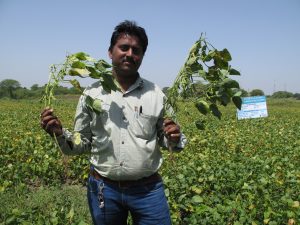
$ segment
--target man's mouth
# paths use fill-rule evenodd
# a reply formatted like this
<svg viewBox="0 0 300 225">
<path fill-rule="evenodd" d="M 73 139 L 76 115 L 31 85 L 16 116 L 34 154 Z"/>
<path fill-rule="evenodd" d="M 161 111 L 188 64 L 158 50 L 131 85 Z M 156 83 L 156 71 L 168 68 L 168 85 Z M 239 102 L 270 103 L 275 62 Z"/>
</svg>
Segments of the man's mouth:
<svg viewBox="0 0 300 225">
<path fill-rule="evenodd" d="M 133 60 L 125 59 L 123 61 L 124 64 L 129 65 L 135 65 L 135 62 Z"/>
</svg>

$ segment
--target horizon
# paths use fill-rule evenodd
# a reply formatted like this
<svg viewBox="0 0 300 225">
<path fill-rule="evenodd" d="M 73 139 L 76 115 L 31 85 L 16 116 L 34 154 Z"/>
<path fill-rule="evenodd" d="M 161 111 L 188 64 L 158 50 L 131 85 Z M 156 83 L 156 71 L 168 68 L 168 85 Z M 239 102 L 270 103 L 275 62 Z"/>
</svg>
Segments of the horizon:
<svg viewBox="0 0 300 225">
<path fill-rule="evenodd" d="M 67 53 L 86 52 L 93 58 L 108 60 L 107 51 L 112 31 L 117 24 L 125 19 L 134 20 L 139 25 L 145 28 L 149 39 L 149 45 L 142 65 L 139 71 L 142 77 L 155 83 L 162 88 L 171 86 L 175 78 L 184 62 L 190 48 L 203 32 L 208 41 L 219 50 L 227 47 L 232 57 L 231 66 L 241 72 L 241 76 L 229 76 L 240 83 L 241 88 L 249 92 L 254 89 L 259 89 L 268 94 L 278 91 L 287 91 L 293 93 L 300 93 L 300 75 L 297 68 L 300 49 L 300 30 L 295 28 L 300 27 L 300 2 L 296 0 L 283 1 L 279 0 L 275 4 L 272 0 L 260 1 L 242 2 L 235 0 L 209 2 L 192 0 L 185 2 L 158 1 L 146 2 L 141 6 L 137 0 L 132 0 L 101 2 L 94 0 L 83 3 L 77 0 L 42 2 L 35 0 L 30 0 L 22 2 L 15 0 L 1 0 L 0 5 L 0 26 L 1 30 L 0 43 L 1 47 L 0 56 L 0 81 L 6 79 L 13 79 L 19 81 L 21 85 L 28 88 L 35 84 L 42 85 L 48 82 L 49 66 L 63 61 Z M 93 82 L 89 80 L 80 80 L 83 86 L 87 86 Z M 134 11 L 128 9 L 134 4 Z"/>
</svg>

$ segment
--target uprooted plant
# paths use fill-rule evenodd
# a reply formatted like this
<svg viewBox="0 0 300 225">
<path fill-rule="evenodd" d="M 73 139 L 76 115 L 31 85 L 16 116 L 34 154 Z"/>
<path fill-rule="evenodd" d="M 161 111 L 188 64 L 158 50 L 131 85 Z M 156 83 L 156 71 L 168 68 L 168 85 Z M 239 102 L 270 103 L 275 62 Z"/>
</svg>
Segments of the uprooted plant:
<svg viewBox="0 0 300 225">
<path fill-rule="evenodd" d="M 240 73 L 229 65 L 229 61 L 232 59 L 230 53 L 226 48 L 220 51 L 215 48 L 207 41 L 202 34 L 192 47 L 184 64 L 178 74 L 172 86 L 167 90 L 167 96 L 166 107 L 172 107 L 176 112 L 178 99 L 183 99 L 188 97 L 186 96 L 192 96 L 191 100 L 200 113 L 204 115 L 211 113 L 218 118 L 221 119 L 221 113 L 218 106 L 227 106 L 232 101 L 240 110 L 242 101 L 240 97 L 242 93 L 238 82 L 228 77 L 231 75 L 240 75 Z M 204 120 L 197 120 L 195 123 L 198 129 L 204 129 Z M 196 88 L 198 83 L 205 84 L 200 94 Z"/>
<path fill-rule="evenodd" d="M 190 50 L 187 58 L 183 66 L 179 72 L 173 84 L 167 91 L 167 99 L 165 103 L 165 112 L 172 112 L 171 107 L 176 112 L 178 108 L 176 103 L 187 96 L 192 96 L 191 100 L 193 101 L 196 108 L 204 115 L 211 113 L 221 120 L 221 113 L 218 106 L 222 105 L 226 106 L 232 101 L 239 110 L 242 102 L 240 97 L 242 93 L 239 88 L 238 82 L 228 77 L 231 75 L 241 75 L 238 71 L 232 68 L 229 64 L 232 58 L 229 52 L 226 48 L 220 51 L 215 48 L 207 41 L 205 37 L 201 34 L 200 38 L 195 43 Z M 87 54 L 83 52 L 68 55 L 62 64 L 51 65 L 49 81 L 46 86 L 44 95 L 42 99 L 44 102 L 45 106 L 50 106 L 55 98 L 54 91 L 62 82 L 70 82 L 74 87 L 82 92 L 82 89 L 78 80 L 72 78 L 76 76 L 84 78 L 88 77 L 100 80 L 103 89 L 108 92 L 120 90 L 119 85 L 112 75 L 112 65 L 108 63 L 103 59 L 97 60 L 91 57 Z M 87 106 L 97 113 L 101 113 L 101 104 L 100 100 L 96 100 L 89 96 L 86 96 L 86 102 Z M 196 83 L 203 82 L 205 87 L 200 94 L 196 92 Z M 204 129 L 204 120 L 198 120 L 194 122 L 198 129 Z M 166 116 L 174 117 L 173 113 L 166 113 Z M 72 79 L 65 79 L 70 76 Z"/>
</svg>

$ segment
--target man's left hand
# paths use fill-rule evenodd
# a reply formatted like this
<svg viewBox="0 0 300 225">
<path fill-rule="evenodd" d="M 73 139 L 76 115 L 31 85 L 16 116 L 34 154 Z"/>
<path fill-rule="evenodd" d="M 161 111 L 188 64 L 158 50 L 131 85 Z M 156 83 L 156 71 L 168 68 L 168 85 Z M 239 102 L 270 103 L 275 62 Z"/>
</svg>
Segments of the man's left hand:
<svg viewBox="0 0 300 225">
<path fill-rule="evenodd" d="M 181 134 L 179 125 L 178 125 L 172 120 L 168 118 L 164 119 L 164 131 L 165 135 L 169 141 L 173 142 L 174 143 L 178 143 L 180 139 Z"/>
</svg>

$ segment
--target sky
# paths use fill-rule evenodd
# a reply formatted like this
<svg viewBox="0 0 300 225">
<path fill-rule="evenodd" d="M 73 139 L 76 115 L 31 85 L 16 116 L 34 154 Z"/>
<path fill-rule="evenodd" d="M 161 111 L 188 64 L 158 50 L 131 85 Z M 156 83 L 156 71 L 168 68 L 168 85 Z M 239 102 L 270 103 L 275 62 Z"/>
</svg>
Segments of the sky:
<svg viewBox="0 0 300 225">
<path fill-rule="evenodd" d="M 66 55 L 82 51 L 97 59 L 104 59 L 110 62 L 107 52 L 111 35 L 115 26 L 125 20 L 134 20 L 139 25 L 145 28 L 149 39 L 149 44 L 140 71 L 141 76 L 158 84 L 161 88 L 171 86 L 175 78 L 185 61 L 191 47 L 203 32 L 211 44 L 219 50 L 227 47 L 232 57 L 231 66 L 241 72 L 241 76 L 232 76 L 231 78 L 237 80 L 242 88 L 248 91 L 255 89 L 261 89 L 266 94 L 271 94 L 276 91 L 288 91 L 294 93 L 300 93 L 300 0 L 212 0 L 208 1 L 200 0 L 124 0 L 120 1 L 114 0 L 105 1 L 97 0 L 87 0 L 83 1 L 75 0 L 0 0 L 0 81 L 7 79 L 13 79 L 19 81 L 22 87 L 30 88 L 33 84 L 44 85 L 48 81 L 50 65 L 63 62 Z M 83 87 L 95 81 L 88 78 L 80 81 Z"/>
</svg>

